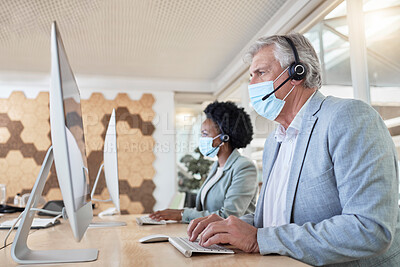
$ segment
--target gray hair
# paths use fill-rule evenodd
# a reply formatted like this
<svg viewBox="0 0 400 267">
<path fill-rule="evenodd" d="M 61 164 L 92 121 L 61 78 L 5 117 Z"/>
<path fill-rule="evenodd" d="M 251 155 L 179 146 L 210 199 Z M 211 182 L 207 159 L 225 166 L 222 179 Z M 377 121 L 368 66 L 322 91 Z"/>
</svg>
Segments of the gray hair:
<svg viewBox="0 0 400 267">
<path fill-rule="evenodd" d="M 305 88 L 321 88 L 322 84 L 322 80 L 320 63 L 317 55 L 309 40 L 299 33 L 292 33 L 285 36 L 292 40 L 297 50 L 300 62 L 304 64 L 307 70 L 307 73 L 303 84 Z M 259 38 L 253 45 L 251 45 L 244 57 L 245 62 L 250 63 L 255 55 L 263 48 L 270 45 L 274 45 L 274 56 L 279 62 L 282 68 L 284 69 L 290 65 L 295 61 L 294 54 L 291 47 L 287 41 L 283 36 L 274 35 L 272 36 Z"/>
</svg>

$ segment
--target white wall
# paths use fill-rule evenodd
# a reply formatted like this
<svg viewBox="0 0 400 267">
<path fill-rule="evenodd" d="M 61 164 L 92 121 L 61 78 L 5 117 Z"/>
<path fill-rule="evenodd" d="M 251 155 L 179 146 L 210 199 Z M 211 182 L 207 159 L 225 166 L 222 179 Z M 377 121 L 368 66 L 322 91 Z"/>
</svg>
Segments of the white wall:
<svg viewBox="0 0 400 267">
<path fill-rule="evenodd" d="M 175 112 L 174 93 L 170 92 L 159 92 L 153 94 L 156 99 L 156 101 L 153 107 L 154 111 L 159 115 L 157 119 L 152 120 L 157 130 L 153 133 L 153 137 L 156 141 L 156 146 L 154 150 L 156 159 L 153 165 L 156 171 L 156 173 L 153 179 L 156 186 L 156 188 L 153 194 L 156 200 L 154 210 L 164 209 L 167 208 L 173 196 L 177 191 L 177 187 L 175 151 L 175 146 L 176 142 L 175 137 Z"/>
<path fill-rule="evenodd" d="M 156 159 L 153 165 L 155 169 L 156 173 L 153 179 L 156 188 L 153 194 L 156 200 L 154 210 L 163 209 L 168 207 L 170 201 L 177 190 L 175 151 L 175 111 L 174 92 L 170 91 L 157 91 L 157 84 L 154 85 L 154 90 L 150 90 L 152 84 L 147 84 L 145 90 L 137 90 L 131 86 L 136 83 L 115 82 L 115 79 L 110 80 L 98 77 L 81 77 L 77 76 L 76 78 L 81 94 L 81 99 L 88 99 L 93 92 L 98 92 L 103 94 L 106 99 L 114 99 L 118 93 L 127 93 L 131 99 L 137 100 L 141 97 L 143 93 L 150 93 L 155 97 L 155 102 L 153 106 L 156 116 L 153 121 L 156 130 L 153 134 L 156 144 L 154 150 Z M 36 98 L 39 92 L 44 91 L 49 92 L 50 78 L 48 75 L 19 73 L 0 73 L 0 98 L 8 98 L 13 91 L 24 91 L 26 98 Z M 114 87 L 110 86 L 114 83 Z"/>
</svg>

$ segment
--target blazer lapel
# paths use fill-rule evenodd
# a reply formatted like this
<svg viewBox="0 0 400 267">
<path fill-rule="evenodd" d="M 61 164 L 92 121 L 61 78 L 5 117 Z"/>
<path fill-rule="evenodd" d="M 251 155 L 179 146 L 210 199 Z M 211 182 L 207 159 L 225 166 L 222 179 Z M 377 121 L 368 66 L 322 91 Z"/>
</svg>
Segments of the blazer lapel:
<svg viewBox="0 0 400 267">
<path fill-rule="evenodd" d="M 203 188 L 216 173 L 218 166 L 218 160 L 217 160 L 212 167 L 210 172 L 207 178 L 202 185 L 199 191 L 198 192 L 196 199 L 196 208 L 199 210 L 203 210 L 203 207 L 201 201 L 201 192 L 205 189 Z M 223 173 L 205 193 L 205 197 L 207 197 L 207 195 L 212 186 L 216 183 L 224 176 L 224 172 L 232 167 L 233 163 L 237 160 L 240 155 L 240 154 L 237 149 L 234 149 L 231 154 L 228 158 L 223 168 Z"/>
<path fill-rule="evenodd" d="M 198 192 L 196 198 L 196 209 L 200 211 L 201 210 L 203 210 L 201 202 L 201 192 L 203 189 L 203 188 L 208 181 L 216 172 L 218 165 L 218 161 L 216 161 L 212 166 L 210 171 L 206 179 L 203 183 Z"/>
<path fill-rule="evenodd" d="M 288 222 L 291 222 L 291 218 L 293 206 L 298 184 L 308 147 L 309 142 L 316 123 L 318 119 L 316 115 L 320 109 L 323 102 L 326 98 L 318 90 L 310 101 L 303 118 L 301 129 L 300 129 L 293 157 L 293 163 L 291 167 L 288 184 L 287 194 L 286 209 L 287 214 L 286 214 Z"/>
</svg>

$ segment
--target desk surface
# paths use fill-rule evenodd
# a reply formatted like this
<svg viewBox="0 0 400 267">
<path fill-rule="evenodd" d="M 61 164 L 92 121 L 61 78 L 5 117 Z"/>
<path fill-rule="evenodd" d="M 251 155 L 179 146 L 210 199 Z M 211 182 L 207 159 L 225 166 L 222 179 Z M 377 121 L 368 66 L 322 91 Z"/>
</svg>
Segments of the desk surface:
<svg viewBox="0 0 400 267">
<path fill-rule="evenodd" d="M 83 263 L 64 264 L 70 266 L 163 266 L 167 265 L 176 266 L 270 266 L 309 266 L 305 264 L 285 256 L 262 256 L 259 254 L 248 254 L 236 249 L 234 255 L 196 255 L 189 258 L 184 257 L 177 249 L 167 242 L 142 244 L 137 241 L 142 237 L 153 234 L 165 234 L 171 236 L 186 236 L 186 232 L 187 224 L 174 224 L 147 226 L 138 226 L 134 218 L 139 215 L 123 215 L 110 218 L 101 218 L 96 217 L 95 221 L 107 220 L 122 221 L 126 222 L 128 226 L 108 228 L 89 228 L 80 243 L 75 242 L 69 224 L 63 220 L 61 224 L 50 228 L 38 230 L 31 233 L 28 238 L 28 246 L 33 250 L 64 249 L 95 248 L 99 249 L 98 261 Z M 0 250 L 0 261 L 2 266 L 17 266 L 10 256 L 11 245 Z"/>
</svg>

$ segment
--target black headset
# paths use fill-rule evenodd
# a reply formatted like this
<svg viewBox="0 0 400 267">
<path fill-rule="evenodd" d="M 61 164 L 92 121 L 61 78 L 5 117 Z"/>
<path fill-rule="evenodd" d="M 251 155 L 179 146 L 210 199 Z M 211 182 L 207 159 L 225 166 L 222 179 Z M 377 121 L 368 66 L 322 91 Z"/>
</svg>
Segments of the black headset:
<svg viewBox="0 0 400 267">
<path fill-rule="evenodd" d="M 294 55 L 295 61 L 290 65 L 288 69 L 288 73 L 290 78 L 296 80 L 301 80 L 304 78 L 305 78 L 307 72 L 305 66 L 300 62 L 297 50 L 292 40 L 289 38 L 285 36 L 283 36 L 289 44 L 291 47 Z"/>
<path fill-rule="evenodd" d="M 229 135 L 222 133 L 221 132 L 219 139 L 220 137 L 221 142 L 223 142 L 219 145 L 213 148 L 210 152 L 205 155 L 208 156 L 211 154 L 222 145 L 222 144 L 223 143 L 228 142 L 230 138 Z M 222 132 L 222 128 L 220 126 L 220 128 Z M 218 124 L 219 126 L 219 123 Z"/>
<path fill-rule="evenodd" d="M 223 142 L 228 142 L 230 138 L 229 135 L 225 134 L 222 133 L 220 136 L 220 140 Z"/>
<path fill-rule="evenodd" d="M 223 142 L 228 142 L 230 139 L 229 135 L 225 134 L 223 130 L 222 131 L 222 127 L 221 123 L 216 120 L 212 118 L 212 119 L 218 126 L 221 133 L 219 137 L 220 141 Z"/>
<path fill-rule="evenodd" d="M 291 79 L 296 80 L 300 80 L 304 79 L 307 73 L 307 71 L 305 65 L 300 62 L 297 50 L 292 40 L 286 36 L 282 36 L 289 44 L 293 52 L 295 61 L 288 67 L 288 71 L 289 77 L 283 82 L 274 90 L 270 93 L 266 95 L 261 100 L 265 100 L 273 94 L 284 85 L 287 81 Z"/>
</svg>

